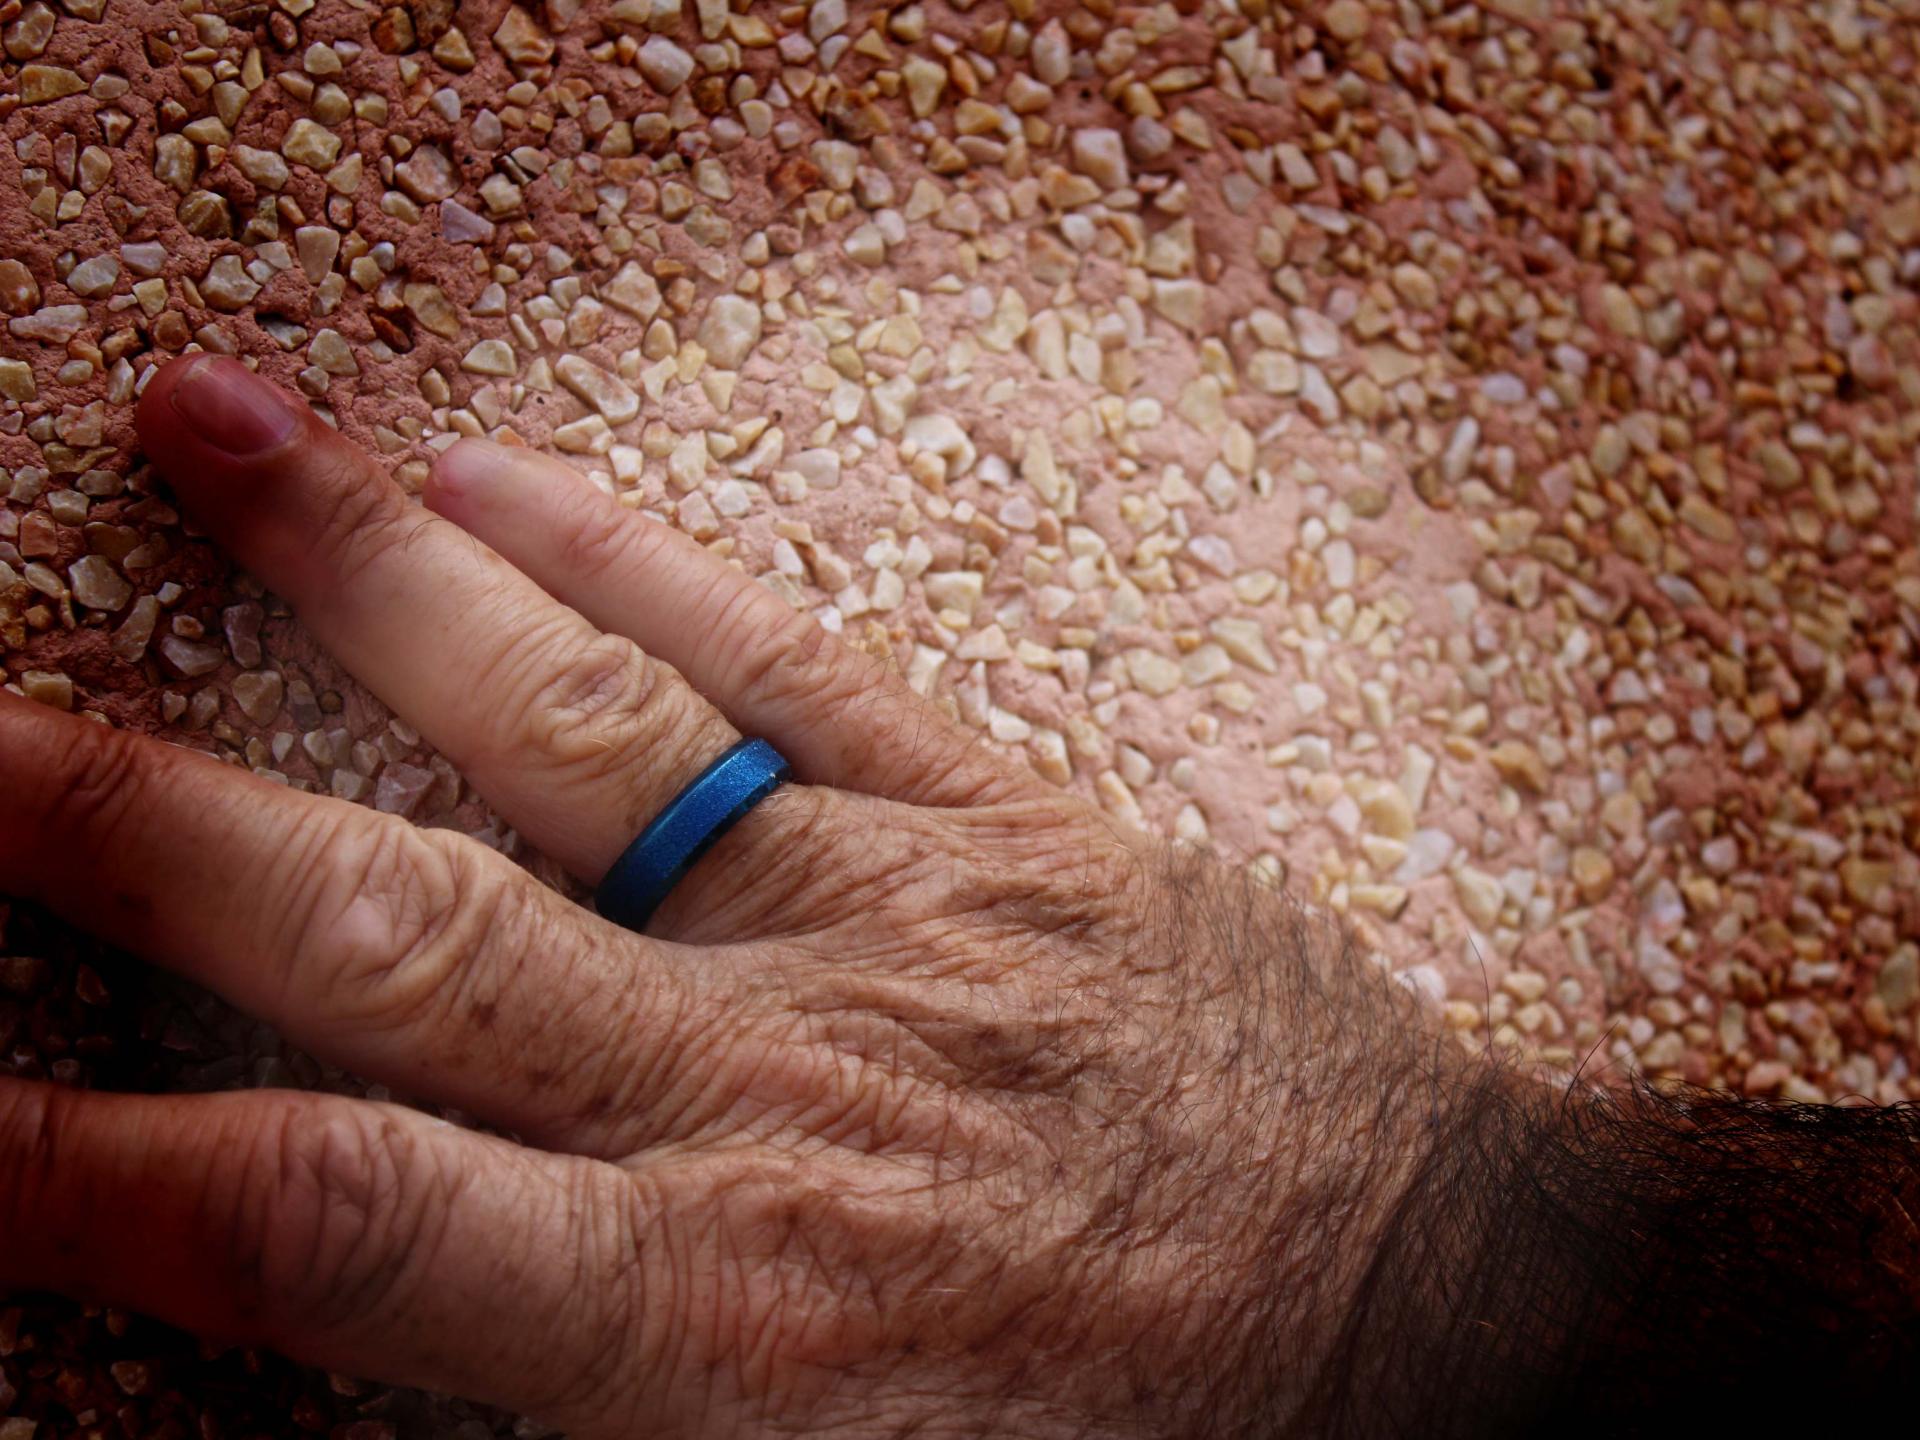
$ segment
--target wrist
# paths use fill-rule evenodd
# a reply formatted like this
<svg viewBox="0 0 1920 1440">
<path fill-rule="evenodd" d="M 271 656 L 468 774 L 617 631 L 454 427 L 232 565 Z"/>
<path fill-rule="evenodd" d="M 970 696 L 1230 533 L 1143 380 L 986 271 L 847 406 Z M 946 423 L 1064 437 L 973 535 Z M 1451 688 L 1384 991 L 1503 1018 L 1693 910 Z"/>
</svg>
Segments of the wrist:
<svg viewBox="0 0 1920 1440">
<path fill-rule="evenodd" d="M 1451 1102 L 1380 1234 L 1307 1405 L 1286 1432 L 1319 1437 L 1413 1432 L 1432 1439 L 1523 1433 L 1657 1433 L 1681 1413 L 1712 1412 L 1723 1428 L 1780 1433 L 1794 1415 L 1830 1422 L 1843 1405 L 1871 1414 L 1875 1397 L 1904 1400 L 1920 1373 L 1920 1119 L 1915 1109 L 1786 1105 L 1706 1092 L 1548 1085 L 1484 1061 L 1465 1064 L 1448 1085 Z"/>
<path fill-rule="evenodd" d="M 1408 1157 L 1393 1193 L 1382 1197 L 1378 1222 L 1329 1327 L 1310 1389 L 1281 1431 L 1287 1435 L 1323 1437 L 1415 1432 L 1430 1439 L 1505 1433 L 1528 1404 L 1524 1378 L 1559 1340 L 1552 1317 L 1518 1291 L 1536 1289 L 1558 1297 L 1583 1286 L 1577 1257 L 1547 1254 L 1516 1226 L 1528 1181 L 1544 1153 L 1559 1143 L 1560 1118 L 1550 1089 L 1486 1058 L 1447 1051 L 1431 1054 L 1420 1083 L 1426 1110 L 1409 1126 Z"/>
<path fill-rule="evenodd" d="M 1429 1377 L 1454 1373 L 1465 1382 L 1485 1351 L 1485 1336 L 1435 1323 L 1452 1313 L 1456 1275 L 1475 1277 L 1520 1155 L 1540 1141 L 1535 1131 L 1552 1123 L 1551 1090 L 1479 1055 L 1464 1053 L 1385 973 L 1341 948 L 1326 957 L 1290 1027 L 1297 1057 L 1282 1104 L 1274 1107 L 1274 1169 L 1285 1177 L 1273 1187 L 1258 1276 L 1273 1298 L 1256 1317 L 1256 1339 L 1241 1373 L 1251 1378 L 1250 1433 L 1311 1437 L 1407 1432 L 1431 1436 Z"/>
</svg>

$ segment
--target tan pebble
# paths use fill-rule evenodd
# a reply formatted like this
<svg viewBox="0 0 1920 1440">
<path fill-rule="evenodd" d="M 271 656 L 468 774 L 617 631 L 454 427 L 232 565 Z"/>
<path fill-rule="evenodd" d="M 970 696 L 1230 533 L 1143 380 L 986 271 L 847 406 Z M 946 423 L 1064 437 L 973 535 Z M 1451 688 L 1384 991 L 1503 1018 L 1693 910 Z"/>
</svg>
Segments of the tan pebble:
<svg viewBox="0 0 1920 1440">
<path fill-rule="evenodd" d="M 26 361 L 0 356 L 0 395 L 17 402 L 27 402 L 37 397 L 37 387 L 31 367 Z"/>
<path fill-rule="evenodd" d="M 19 677 L 20 688 L 27 698 L 56 709 L 70 712 L 73 707 L 73 686 L 69 676 L 59 671 L 25 670 Z"/>
<path fill-rule="evenodd" d="M 1366 5 L 1360 0 L 1334 0 L 1325 13 L 1325 22 L 1330 33 L 1343 42 L 1352 43 L 1365 37 L 1371 29 L 1371 15 Z"/>
<path fill-rule="evenodd" d="M 414 282 L 405 285 L 402 290 L 402 299 L 408 310 L 418 322 L 434 333 L 449 339 L 457 338 L 460 332 L 461 318 L 441 287 L 432 283 Z"/>
<path fill-rule="evenodd" d="M 329 374 L 348 377 L 360 374 L 360 367 L 347 340 L 336 330 L 328 328 L 316 332 L 308 346 L 308 357 L 311 362 Z"/>
<path fill-rule="evenodd" d="M 251 278 L 237 255 L 228 254 L 218 257 L 200 282 L 201 293 L 210 305 L 219 310 L 234 312 L 243 308 L 260 292 L 261 286 Z"/>
<path fill-rule="evenodd" d="M 1399 785 L 1383 781 L 1372 781 L 1365 786 L 1357 797 L 1364 823 L 1376 834 L 1389 839 L 1403 842 L 1413 835 L 1415 828 L 1415 814 L 1405 792 Z"/>
<path fill-rule="evenodd" d="M 426 144 L 417 147 L 407 160 L 395 167 L 394 176 L 399 188 L 415 201 L 423 205 L 447 199 L 459 189 L 459 174 L 443 149 L 436 145 Z"/>
<path fill-rule="evenodd" d="M 1183 681 L 1182 669 L 1177 662 L 1155 651 L 1141 647 L 1136 647 L 1125 652 L 1123 657 L 1134 688 L 1154 697 L 1164 697 L 1181 688 Z"/>
<path fill-rule="evenodd" d="M 330 271 L 339 251 L 341 242 L 339 233 L 327 226 L 300 226 L 294 233 L 295 248 L 303 270 L 309 281 L 317 285 Z"/>
<path fill-rule="evenodd" d="M 922 589 L 930 605 L 939 610 L 952 610 L 971 617 L 984 592 L 984 577 L 975 571 L 928 572 L 921 579 Z"/>
<path fill-rule="evenodd" d="M 12 315 L 23 315 L 37 308 L 41 299 L 41 290 L 31 271 L 16 258 L 0 259 L 0 308 Z"/>
<path fill-rule="evenodd" d="M 666 36 L 655 34 L 641 46 L 634 63 L 653 88 L 662 95 L 670 95 L 679 89 L 691 75 L 694 67 L 694 57 Z"/>
<path fill-rule="evenodd" d="M 281 142 L 281 152 L 289 161 L 316 169 L 331 167 L 338 157 L 342 143 L 340 138 L 325 127 L 306 117 L 300 117 L 292 123 Z"/>
<path fill-rule="evenodd" d="M 1894 868 L 1891 862 L 1852 856 L 1843 861 L 1840 867 L 1841 881 L 1848 895 L 1856 904 L 1870 908 L 1877 908 L 1888 893 L 1894 877 Z"/>
<path fill-rule="evenodd" d="M 162 657 L 177 674 L 190 678 L 205 675 L 219 668 L 225 661 L 225 654 L 220 647 L 200 641 L 190 640 L 176 634 L 162 636 L 159 646 Z"/>
<path fill-rule="evenodd" d="M 568 354 L 561 357 L 555 365 L 555 372 L 562 383 L 582 400 L 591 405 L 611 424 L 623 424 L 635 418 L 639 411 L 639 396 L 616 376 L 579 356 Z"/>
<path fill-rule="evenodd" d="M 1403 262 L 1392 269 L 1390 280 L 1395 292 L 1410 306 L 1419 311 L 1428 312 L 1437 308 L 1440 300 L 1438 285 L 1429 271 L 1411 262 Z"/>
<path fill-rule="evenodd" d="M 947 86 L 949 77 L 945 66 L 917 55 L 909 58 L 901 68 L 901 76 L 905 83 L 911 110 L 916 117 L 925 118 L 932 114 Z"/>
<path fill-rule="evenodd" d="M 1876 977 L 1876 992 L 1891 1013 L 1900 1016 L 1913 1007 L 1920 998 L 1920 951 L 1911 942 L 1900 946 L 1881 966 Z"/>
<path fill-rule="evenodd" d="M 1920 240 L 1920 195 L 1910 194 L 1880 212 L 1882 221 L 1893 244 L 1903 248 L 1911 246 Z"/>
<path fill-rule="evenodd" d="M 1353 907 L 1378 913 L 1390 920 L 1398 918 L 1408 902 L 1409 894 L 1405 887 L 1390 884 L 1358 883 L 1349 888 L 1349 902 Z"/>
<path fill-rule="evenodd" d="M 100 255 L 86 259 L 69 272 L 65 282 L 70 290 L 84 298 L 100 298 L 110 293 L 119 275 L 119 261 L 112 256 Z"/>
<path fill-rule="evenodd" d="M 449 69 L 459 73 L 470 71 L 476 63 L 476 58 L 469 42 L 463 31 L 456 27 L 448 30 L 434 43 L 432 51 L 434 58 Z"/>
<path fill-rule="evenodd" d="M 1495 745 L 1488 753 L 1489 761 L 1505 780 L 1526 793 L 1537 796 L 1547 793 L 1550 782 L 1550 775 L 1542 759 L 1532 746 L 1523 741 L 1509 740 Z"/>
<path fill-rule="evenodd" d="M 76 94 L 88 88 L 84 79 L 74 71 L 63 67 L 29 63 L 20 70 L 17 79 L 20 104 L 33 105 L 50 102 Z"/>
<path fill-rule="evenodd" d="M 1209 631 L 1231 657 L 1243 664 L 1269 675 L 1278 673 L 1278 666 L 1265 640 L 1259 621 L 1240 617 L 1222 617 L 1209 623 Z"/>
<path fill-rule="evenodd" d="M 68 569 L 68 577 L 74 598 L 88 608 L 114 614 L 127 605 L 133 594 L 132 586 L 120 575 L 106 555 L 90 554 L 74 562 Z"/>
<path fill-rule="evenodd" d="M 1639 339 L 1645 333 L 1641 309 L 1630 293 L 1619 285 L 1609 284 L 1602 287 L 1600 299 L 1601 316 L 1604 324 L 1616 334 L 1629 339 Z"/>
<path fill-rule="evenodd" d="M 234 677 L 231 688 L 234 699 L 248 719 L 259 725 L 267 725 L 278 715 L 282 701 L 284 688 L 281 675 L 273 671 L 249 671 Z"/>
<path fill-rule="evenodd" d="M 717 297 L 709 306 L 697 333 L 698 341 L 714 364 L 725 369 L 739 369 L 761 338 L 763 321 L 760 307 L 744 297 L 729 294 Z"/>
<path fill-rule="evenodd" d="M 470 373 L 501 377 L 513 376 L 517 367 L 515 354 L 509 342 L 498 339 L 488 339 L 477 342 L 466 353 L 461 362 L 461 369 Z"/>
<path fill-rule="evenodd" d="M 1121 132 L 1108 128 L 1090 127 L 1076 130 L 1071 137 L 1070 151 L 1074 167 L 1108 191 L 1126 188 L 1132 181 Z"/>
<path fill-rule="evenodd" d="M 1803 465 L 1791 449 L 1777 441 L 1768 441 L 1760 447 L 1757 456 L 1767 488 L 1777 492 L 1782 492 L 1796 488 L 1803 482 L 1805 473 Z"/>
<path fill-rule="evenodd" d="M 555 52 L 554 42 L 528 12 L 518 5 L 511 5 L 491 36 L 494 45 L 509 60 L 522 65 L 544 64 Z"/>
<path fill-rule="evenodd" d="M 1604 851 L 1584 846 L 1576 849 L 1571 856 L 1569 873 L 1583 900 L 1589 904 L 1595 903 L 1605 896 L 1612 885 L 1615 873 L 1613 862 Z"/>
<path fill-rule="evenodd" d="M 1493 876 L 1473 867 L 1463 866 L 1452 874 L 1456 897 L 1469 918 L 1482 929 L 1489 929 L 1497 923 L 1505 901 L 1505 891 Z"/>
</svg>

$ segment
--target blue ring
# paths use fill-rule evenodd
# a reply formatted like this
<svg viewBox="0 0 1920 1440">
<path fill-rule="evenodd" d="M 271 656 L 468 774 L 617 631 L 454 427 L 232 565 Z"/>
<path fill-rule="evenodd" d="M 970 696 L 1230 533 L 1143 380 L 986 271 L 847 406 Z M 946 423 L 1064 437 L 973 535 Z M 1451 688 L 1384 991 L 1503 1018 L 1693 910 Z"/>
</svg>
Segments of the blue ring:
<svg viewBox="0 0 1920 1440">
<path fill-rule="evenodd" d="M 745 738 L 728 749 L 689 784 L 658 815 L 617 859 L 594 893 L 595 910 L 605 918 L 635 931 L 643 930 L 654 911 L 686 873 L 736 822 L 791 775 L 788 763 L 767 741 Z"/>
</svg>

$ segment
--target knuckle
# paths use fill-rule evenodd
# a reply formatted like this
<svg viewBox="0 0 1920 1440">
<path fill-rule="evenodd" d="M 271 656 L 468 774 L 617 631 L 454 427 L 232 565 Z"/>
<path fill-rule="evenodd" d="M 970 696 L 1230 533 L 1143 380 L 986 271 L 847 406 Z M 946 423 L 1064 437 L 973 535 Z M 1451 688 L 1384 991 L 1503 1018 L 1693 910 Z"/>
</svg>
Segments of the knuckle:
<svg viewBox="0 0 1920 1440">
<path fill-rule="evenodd" d="M 455 832 L 419 830 L 402 822 L 355 813 L 317 846 L 323 855 L 306 869 L 316 877 L 312 897 L 289 912 L 299 928 L 295 938 L 312 937 L 325 945 L 327 964 L 295 963 L 295 975 L 326 990 L 326 1004 L 317 1008 L 347 1026 L 392 1029 L 417 1023 L 440 1007 L 452 1004 L 473 958 L 487 942 L 511 896 L 512 885 L 493 863 L 493 852 Z"/>
<path fill-rule="evenodd" d="M 236 1252 L 254 1254 L 258 1290 L 272 1312 L 298 1315 L 302 1326 L 327 1331 L 361 1323 L 372 1312 L 395 1303 L 403 1285 L 406 1257 L 422 1244 L 431 1247 L 438 1184 L 433 1159 L 402 1126 L 376 1108 L 349 1103 L 291 1106 L 257 1139 L 256 1169 L 271 1180 L 256 1191 L 264 1196 L 257 1215 L 235 1206 L 235 1222 L 256 1236 L 250 1247 L 242 1240 Z"/>
<path fill-rule="evenodd" d="M 761 610 L 766 598 L 757 586 L 734 582 L 725 594 L 712 602 L 713 632 L 721 654 L 735 656 L 727 690 L 745 702 L 786 701 L 817 698 L 831 689 L 849 656 L 829 632 L 808 616 L 789 612 L 776 627 L 766 625 Z M 727 584 L 727 580 L 715 579 L 715 587 Z"/>
<path fill-rule="evenodd" d="M 587 1433 L 624 1433 L 665 1380 L 654 1368 L 674 1352 L 658 1333 L 663 1321 L 688 1312 L 670 1246 L 663 1244 L 667 1209 L 663 1196 L 639 1173 L 583 1162 L 572 1169 L 565 1183 L 570 1230 L 564 1250 L 572 1269 L 586 1324 L 584 1343 L 570 1348 L 552 1375 L 550 1393 L 542 1399 L 541 1412 L 578 1418 Z"/>
<path fill-rule="evenodd" d="M 327 456 L 315 460 L 319 472 L 313 483 L 317 496 L 313 544 L 318 553 L 331 557 L 339 584 L 350 584 L 378 558 L 412 533 L 408 512 L 384 477 L 370 472 L 358 459 Z"/>
<path fill-rule="evenodd" d="M 497 743 L 517 755 L 529 741 L 550 749 L 589 748 L 608 737 L 597 732 L 630 726 L 656 699 L 660 681 L 654 667 L 629 640 L 602 634 L 583 636 L 570 621 L 558 620 L 531 624 L 500 648 L 492 660 L 484 688 L 504 696 L 510 722 L 497 733 Z"/>
<path fill-rule="evenodd" d="M 103 725 L 81 726 L 60 761 L 48 772 L 40 805 L 40 824 L 86 836 L 95 836 L 116 830 L 130 815 L 141 813 L 140 796 L 145 784 L 148 758 L 130 737 Z"/>
<path fill-rule="evenodd" d="M 69 1093 L 62 1087 L 33 1083 L 10 1083 L 0 1087 L 0 1154 L 6 1157 L 12 1179 L 0 1189 L 0 1234 L 25 1235 L 47 1220 L 45 1201 L 47 1194 L 61 1177 L 85 1178 L 85 1170 L 64 1165 L 62 1111 Z"/>
<path fill-rule="evenodd" d="M 693 751 L 717 719 L 678 677 L 621 636 L 599 635 L 570 649 L 527 694 L 517 732 L 516 755 L 529 742 L 568 780 L 595 787 L 611 783 L 632 788 L 679 762 L 681 750 Z M 648 758 L 645 768 L 635 763 L 642 753 Z"/>
<path fill-rule="evenodd" d="M 584 496 L 574 499 L 563 518 L 558 557 L 563 572 L 572 578 L 590 581 L 623 568 L 631 568 L 639 563 L 640 527 L 630 513 L 610 504 L 596 503 Z"/>
<path fill-rule="evenodd" d="M 557 734 L 596 726 L 631 727 L 652 713 L 667 688 L 662 670 L 629 641 L 617 636 L 598 635 L 577 648 L 556 666 L 532 694 L 535 724 Z"/>
</svg>

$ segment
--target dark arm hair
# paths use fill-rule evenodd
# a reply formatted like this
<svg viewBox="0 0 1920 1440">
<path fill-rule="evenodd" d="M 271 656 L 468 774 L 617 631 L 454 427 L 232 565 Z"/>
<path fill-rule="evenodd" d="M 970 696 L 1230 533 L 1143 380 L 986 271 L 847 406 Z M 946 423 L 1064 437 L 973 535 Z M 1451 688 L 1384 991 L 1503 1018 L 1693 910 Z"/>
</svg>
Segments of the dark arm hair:
<svg viewBox="0 0 1920 1440">
<path fill-rule="evenodd" d="M 1829 1433 L 1851 1416 L 1911 1415 L 1920 1378 L 1920 1108 L 1820 1106 L 1756 1100 L 1697 1090 L 1549 1086 L 1488 1064 L 1465 1072 L 1437 1113 L 1430 1150 L 1396 1207 L 1308 1403 L 1290 1428 L 1303 1436 L 1663 1436 L 1700 1417 L 1722 1435 L 1743 1424 L 1754 1434 Z"/>
</svg>

